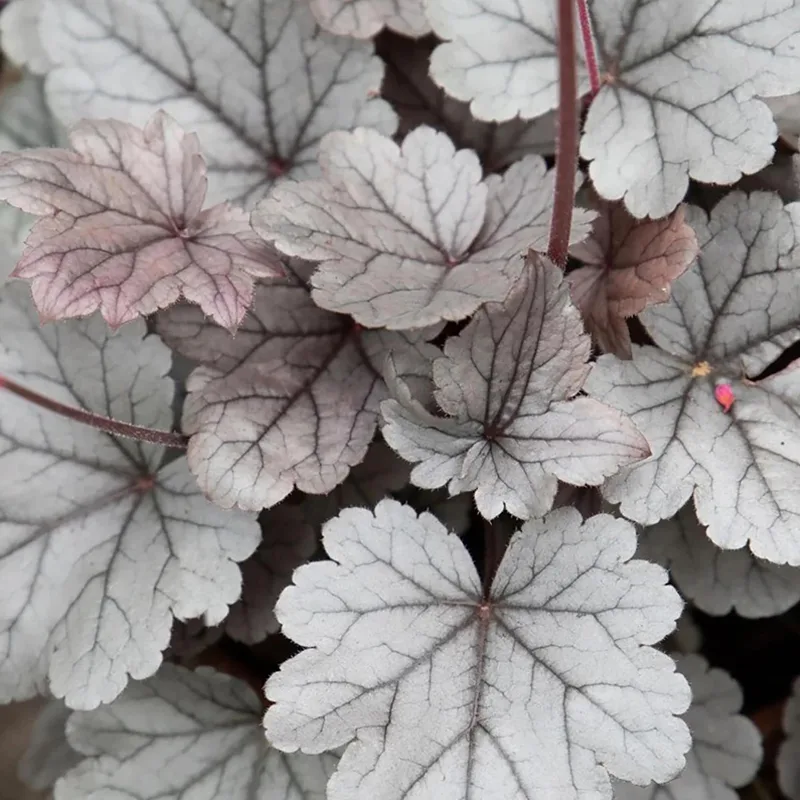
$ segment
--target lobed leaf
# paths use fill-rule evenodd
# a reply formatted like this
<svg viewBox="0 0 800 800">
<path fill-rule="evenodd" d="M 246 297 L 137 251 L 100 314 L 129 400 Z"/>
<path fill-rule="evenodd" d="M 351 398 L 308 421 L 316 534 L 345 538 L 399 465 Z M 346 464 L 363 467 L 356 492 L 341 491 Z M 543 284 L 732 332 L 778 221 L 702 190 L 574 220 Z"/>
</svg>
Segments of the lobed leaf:
<svg viewBox="0 0 800 800">
<path fill-rule="evenodd" d="M 241 580 L 238 564 L 251 554 L 259 542 L 259 526 L 247 515 L 220 511 L 203 497 L 182 459 L 166 461 L 161 447 L 116 438 L 32 405 L 4 391 L 0 397 L 0 568 L 0 703 L 27 698 L 48 688 L 74 708 L 92 708 L 116 698 L 131 677 L 142 679 L 156 672 L 169 641 L 172 619 L 204 616 L 210 626 L 221 621 L 240 594 Z M 18 286 L 7 286 L 0 295 L 0 373 L 59 402 L 150 427 L 167 428 L 171 421 L 172 381 L 166 377 L 170 364 L 169 350 L 154 336 L 145 336 L 145 324 L 139 320 L 113 335 L 98 317 L 41 328 L 24 291 Z"/>
<path fill-rule="evenodd" d="M 689 689 L 670 658 L 650 646 L 672 629 L 681 604 L 660 566 L 629 560 L 635 548 L 635 532 L 628 523 L 601 514 L 582 524 L 578 512 L 566 508 L 527 524 L 514 536 L 486 596 L 466 548 L 436 518 L 386 499 L 375 510 L 347 509 L 324 527 L 323 540 L 330 560 L 301 567 L 279 601 L 276 612 L 286 635 L 310 649 L 289 660 L 267 681 L 266 695 L 275 702 L 265 716 L 266 736 L 280 750 L 315 753 L 350 742 L 328 787 L 329 800 L 388 800 L 433 796 L 448 800 L 469 796 L 478 800 L 611 798 L 608 773 L 639 781 L 668 779 L 681 769 L 690 742 L 685 724 L 675 717 L 689 705 Z"/>
<path fill-rule="evenodd" d="M 43 317 L 50 319 L 87 316 L 99 309 L 112 328 L 173 304 L 181 296 L 194 303 L 221 325 L 235 330 L 251 303 L 255 279 L 281 274 L 280 263 L 249 226 L 246 212 L 226 204 L 203 210 L 206 185 L 204 165 L 196 136 L 186 134 L 161 111 L 142 130 L 118 121 L 83 121 L 70 132 L 71 149 L 36 149 L 0 155 L 0 197 L 22 210 L 43 217 L 33 227 L 13 276 L 31 281 L 34 300 Z"/>
<path fill-rule="evenodd" d="M 424 0 L 310 0 L 312 10 L 321 27 L 335 34 L 355 37 L 362 39 L 370 38 L 386 27 L 405 36 L 414 37 L 422 36 L 429 32 L 430 28 L 424 9 Z"/>
<path fill-rule="evenodd" d="M 446 342 L 444 356 L 434 362 L 435 399 L 447 416 L 430 414 L 397 377 L 390 382 L 393 398 L 382 403 L 384 439 L 404 458 L 417 464 L 411 472 L 411 483 L 426 489 L 447 485 L 451 495 L 473 490 L 479 513 L 491 520 L 504 510 L 523 519 L 542 515 L 552 507 L 559 479 L 577 485 L 598 484 L 621 467 L 649 454 L 647 443 L 626 417 L 590 398 L 575 398 L 588 374 L 590 345 L 559 269 L 536 256 L 505 303 L 484 305 L 461 333 Z"/>
<path fill-rule="evenodd" d="M 41 792 L 52 788 L 56 781 L 80 761 L 80 757 L 66 740 L 66 723 L 72 711 L 60 700 L 50 700 L 42 709 L 37 718 L 32 729 L 28 746 L 18 765 L 18 772 L 22 781 L 34 791 Z"/>
</svg>

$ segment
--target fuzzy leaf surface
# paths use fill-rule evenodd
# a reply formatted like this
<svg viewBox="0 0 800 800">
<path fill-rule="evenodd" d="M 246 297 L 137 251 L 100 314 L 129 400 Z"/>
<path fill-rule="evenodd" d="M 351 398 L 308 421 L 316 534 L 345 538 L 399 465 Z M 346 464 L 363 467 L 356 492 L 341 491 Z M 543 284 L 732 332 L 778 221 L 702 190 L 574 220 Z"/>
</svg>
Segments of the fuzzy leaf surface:
<svg viewBox="0 0 800 800">
<path fill-rule="evenodd" d="M 337 761 L 331 753 L 318 756 L 286 755 L 267 746 L 261 723 L 262 703 L 252 689 L 240 680 L 208 668 L 192 671 L 167 664 L 153 677 L 142 683 L 133 683 L 114 703 L 97 711 L 73 713 L 68 726 L 69 742 L 87 758 L 56 785 L 55 800 L 85 800 L 90 797 L 134 797 L 138 800 L 183 800 L 188 797 L 218 800 L 325 800 L 325 784 Z"/>
<path fill-rule="evenodd" d="M 755 557 L 747 547 L 736 550 L 722 550 L 709 539 L 689 502 L 676 516 L 645 529 L 640 537 L 637 556 L 658 563 L 668 569 L 673 580 L 684 596 L 692 601 L 695 606 L 708 614 L 722 616 L 734 609 L 741 617 L 756 618 L 776 616 L 786 611 L 800 601 L 800 568 L 772 563 Z"/>
<path fill-rule="evenodd" d="M 282 590 L 290 584 L 293 571 L 312 557 L 317 546 L 317 532 L 307 519 L 303 509 L 295 506 L 283 505 L 269 510 L 261 519 L 263 534 L 262 541 L 255 553 L 242 564 L 243 589 L 241 599 L 233 606 L 225 623 L 225 631 L 231 638 L 249 644 L 257 643 L 279 630 L 279 624 L 274 613 L 275 604 Z"/>
<path fill-rule="evenodd" d="M 783 206 L 776 194 L 732 192 L 710 214 L 691 208 L 686 217 L 696 232 L 701 251 L 698 261 L 673 284 L 670 300 L 646 310 L 640 317 L 657 346 L 634 346 L 632 361 L 621 361 L 610 354 L 599 358 L 585 386 L 587 393 L 629 415 L 651 444 L 652 457 L 611 477 L 604 486 L 604 494 L 627 517 L 647 526 L 672 516 L 694 495 L 699 521 L 706 526 L 712 542 L 726 549 L 738 549 L 748 543 L 755 556 L 777 563 L 800 564 L 800 544 L 795 533 L 800 520 L 800 495 L 794 490 L 800 480 L 800 439 L 797 422 L 800 411 L 800 373 L 797 362 L 763 380 L 751 381 L 800 337 L 800 264 L 797 246 L 800 205 Z M 727 414 L 714 396 L 717 385 L 727 385 L 736 400 Z"/>
<path fill-rule="evenodd" d="M 44 45 L 58 66 L 48 77 L 48 95 L 59 118 L 70 124 L 81 118 L 115 118 L 141 125 L 158 109 L 163 109 L 199 136 L 208 163 L 211 202 L 230 200 L 250 206 L 281 176 L 303 177 L 317 173 L 316 154 L 319 141 L 327 131 L 371 125 L 390 135 L 396 127 L 396 116 L 387 103 L 378 97 L 384 69 L 371 44 L 320 32 L 307 2 L 292 0 L 236 0 L 223 16 L 205 13 L 190 0 L 46 0 L 41 25 Z"/>
<path fill-rule="evenodd" d="M 628 523 L 601 514 L 582 524 L 578 511 L 563 509 L 527 524 L 513 537 L 486 598 L 466 547 L 433 516 L 386 499 L 374 511 L 348 508 L 324 528 L 323 541 L 330 560 L 300 567 L 276 610 L 286 635 L 309 649 L 288 661 L 267 682 L 266 693 L 275 703 L 264 717 L 268 738 L 281 750 L 315 753 L 350 742 L 328 787 L 329 800 L 395 800 L 435 796 L 442 799 L 511 800 L 557 797 L 572 800 L 612 797 L 608 773 L 639 780 L 668 779 L 682 768 L 689 740 L 685 724 L 675 717 L 689 706 L 689 689 L 670 658 L 650 647 L 673 628 L 681 606 L 661 567 L 631 559 L 636 535 Z"/>
<path fill-rule="evenodd" d="M 523 256 L 529 247 L 546 250 L 552 203 L 554 177 L 539 156 L 529 156 L 511 166 L 504 176 L 491 175 L 483 180 L 481 166 L 475 152 L 456 149 L 447 136 L 423 125 L 408 134 L 400 148 L 390 139 L 369 128 L 331 134 L 320 145 L 320 161 L 325 180 L 281 183 L 253 214 L 253 228 L 284 253 L 322 263 L 312 278 L 314 301 L 323 308 L 352 315 L 361 325 L 394 329 L 414 328 L 467 317 L 486 301 L 503 301 L 523 270 Z M 587 233 L 588 213 L 578 211 L 573 220 L 572 241 L 580 241 Z"/>
<path fill-rule="evenodd" d="M 641 312 L 648 305 L 665 301 L 669 296 L 669 285 L 687 269 L 699 252 L 693 229 L 684 221 L 684 212 L 681 207 L 668 217 L 658 220 L 637 220 L 629 215 L 622 204 L 599 201 L 594 206 L 599 212 L 594 221 L 592 232 L 587 239 L 571 248 L 570 254 L 585 265 L 570 272 L 567 278 L 573 300 L 581 312 L 587 329 L 595 338 L 602 350 L 629 359 L 631 355 L 631 339 L 625 319 Z"/>
<path fill-rule="evenodd" d="M 403 136 L 420 125 L 426 125 L 446 133 L 458 149 L 471 149 L 477 153 L 486 172 L 502 171 L 507 166 L 529 154 L 555 154 L 555 113 L 549 113 L 533 121 L 516 119 L 501 123 L 478 121 L 472 116 L 468 104 L 449 97 L 429 76 L 429 60 L 434 46 L 429 39 L 413 42 L 397 37 L 387 38 L 378 45 L 379 53 L 386 65 L 386 74 L 381 93 L 392 105 L 399 115 L 399 134 Z"/>
<path fill-rule="evenodd" d="M 794 683 L 792 692 L 784 710 L 783 727 L 786 737 L 779 749 L 776 763 L 779 786 L 784 795 L 791 800 L 800 800 L 800 677 Z"/>
<path fill-rule="evenodd" d="M 203 312 L 225 327 L 235 329 L 251 304 L 255 279 L 281 274 L 280 262 L 251 229 L 246 211 L 224 204 L 203 210 L 206 191 L 205 169 L 196 136 L 185 134 L 170 117 L 159 111 L 143 130 L 119 121 L 84 121 L 70 131 L 71 150 L 47 148 L 0 154 L 0 198 L 42 219 L 34 225 L 13 275 L 30 281 L 37 308 L 47 320 L 87 316 L 99 309 L 112 328 L 172 304 L 181 296 L 199 305 Z"/>
<path fill-rule="evenodd" d="M 2 392 L 0 400 L 0 562 L 0 702 L 26 698 L 49 689 L 73 708 L 92 708 L 119 695 L 130 677 L 142 679 L 155 673 L 169 641 L 172 619 L 205 616 L 208 625 L 221 621 L 240 594 L 241 578 L 238 564 L 254 551 L 261 536 L 256 522 L 247 515 L 221 511 L 204 498 L 181 457 L 160 467 L 164 454 L 160 447 L 112 437 Z M 41 328 L 24 286 L 6 286 L 0 298 L 0 373 L 58 402 L 149 427 L 169 428 L 173 383 L 168 377 L 170 352 L 156 336 L 145 336 L 145 324 L 138 320 L 113 335 L 99 317 Z"/>
<path fill-rule="evenodd" d="M 477 509 L 489 520 L 506 510 L 521 519 L 542 515 L 552 507 L 559 479 L 576 485 L 599 484 L 622 466 L 650 454 L 645 440 L 628 419 L 611 408 L 588 398 L 575 398 L 589 371 L 590 340 L 582 329 L 579 313 L 570 301 L 568 288 L 556 266 L 537 258 L 526 267 L 519 285 L 504 304 L 487 304 L 481 308 L 464 330 L 445 344 L 444 355 L 433 363 L 434 396 L 447 417 L 429 413 L 400 380 L 393 380 L 393 398 L 382 404 L 384 438 L 404 459 L 417 463 L 411 474 L 412 484 L 429 489 L 447 485 L 451 494 L 474 490 Z"/>
<path fill-rule="evenodd" d="M 648 788 L 618 783 L 614 792 L 615 800 L 735 800 L 739 797 L 733 787 L 740 787 L 750 782 L 758 771 L 762 758 L 761 736 L 755 724 L 740 713 L 743 697 L 739 684 L 726 672 L 720 669 L 710 669 L 706 660 L 700 656 L 691 654 L 677 658 L 677 670 L 687 678 L 693 694 L 692 703 L 684 718 L 692 734 L 693 744 L 686 758 L 687 764 L 679 776 L 663 786 L 652 784 Z"/>
<path fill-rule="evenodd" d="M 684 197 L 690 177 L 702 182 L 728 184 L 769 164 L 777 131 L 770 111 L 761 98 L 800 91 L 800 6 L 792 0 L 757 0 L 745 8 L 736 0 L 587 0 L 597 45 L 602 87 L 589 108 L 580 147 L 581 156 L 590 162 L 590 176 L 599 194 L 609 200 L 623 199 L 633 216 L 661 218 L 673 210 Z M 519 114 L 524 118 L 538 117 L 557 105 L 556 11 L 553 3 L 521 3 L 516 0 L 430 0 L 427 11 L 435 33 L 446 41 L 432 54 L 431 75 L 454 98 L 471 101 L 472 112 L 478 119 L 503 121 Z M 580 92 L 589 88 L 585 68 L 581 65 Z"/>
<path fill-rule="evenodd" d="M 310 0 L 312 10 L 322 28 L 335 34 L 363 39 L 372 37 L 385 27 L 409 37 L 420 37 L 431 31 L 424 9 L 424 0 Z"/>
<path fill-rule="evenodd" d="M 204 363 L 190 375 L 183 419 L 184 430 L 191 435 L 188 453 L 189 465 L 205 492 L 220 506 L 257 510 L 275 505 L 295 487 L 312 494 L 326 494 L 347 477 L 349 470 L 363 459 L 376 430 L 380 402 L 388 395 L 380 372 L 389 353 L 400 361 L 407 376 L 426 376 L 430 370 L 430 359 L 440 351 L 425 341 L 437 331 L 425 330 L 408 334 L 357 330 L 349 318 L 316 307 L 304 280 L 293 272 L 283 282 L 257 288 L 254 306 L 234 338 L 190 307 L 176 307 L 161 314 L 158 329 L 170 346 L 189 358 Z"/>
</svg>

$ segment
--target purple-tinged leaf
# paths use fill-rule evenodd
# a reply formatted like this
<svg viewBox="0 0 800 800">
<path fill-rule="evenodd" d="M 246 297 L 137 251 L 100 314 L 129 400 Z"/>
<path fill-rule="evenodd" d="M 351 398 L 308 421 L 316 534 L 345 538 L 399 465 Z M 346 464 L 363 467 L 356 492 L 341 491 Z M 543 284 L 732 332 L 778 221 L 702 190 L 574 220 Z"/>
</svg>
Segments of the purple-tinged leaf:
<svg viewBox="0 0 800 800">
<path fill-rule="evenodd" d="M 284 253 L 323 263 L 312 278 L 314 302 L 326 309 L 352 315 L 362 326 L 407 329 L 465 318 L 487 301 L 503 301 L 523 270 L 523 257 L 529 248 L 546 249 L 553 195 L 553 177 L 540 157 L 532 155 L 511 166 L 504 176 L 492 175 L 483 180 L 481 166 L 474 151 L 456 150 L 447 136 L 423 125 L 410 133 L 399 147 L 390 139 L 370 129 L 329 134 L 320 145 L 320 160 L 325 180 L 281 183 L 253 214 L 254 229 Z M 574 216 L 571 241 L 578 242 L 588 233 L 587 223 L 593 216 L 579 210 Z"/>
<path fill-rule="evenodd" d="M 38 310 L 48 320 L 87 316 L 99 309 L 112 328 L 173 304 L 182 295 L 222 325 L 234 331 L 250 306 L 255 278 L 281 275 L 280 263 L 250 227 L 246 212 L 226 204 L 203 210 L 206 191 L 205 167 L 196 136 L 185 134 L 172 119 L 160 112 L 142 129 L 112 120 L 79 123 L 69 134 L 73 150 L 37 149 L 0 155 L 0 197 L 23 211 L 43 217 L 33 227 L 13 276 L 29 280 Z"/>
<path fill-rule="evenodd" d="M 559 479 L 577 485 L 598 484 L 621 467 L 649 455 L 648 444 L 627 418 L 605 405 L 585 397 L 575 398 L 588 374 L 590 343 L 558 268 L 536 256 L 526 268 L 519 285 L 504 304 L 490 303 L 481 308 L 461 334 L 446 341 L 444 356 L 434 362 L 435 399 L 447 416 L 441 417 L 428 412 L 398 378 L 393 381 L 394 398 L 382 404 L 385 440 L 403 457 L 417 464 L 411 472 L 411 481 L 424 489 L 448 485 L 451 494 L 474 490 L 477 508 L 489 520 L 506 510 L 519 518 L 541 516 L 552 507 Z"/>
</svg>

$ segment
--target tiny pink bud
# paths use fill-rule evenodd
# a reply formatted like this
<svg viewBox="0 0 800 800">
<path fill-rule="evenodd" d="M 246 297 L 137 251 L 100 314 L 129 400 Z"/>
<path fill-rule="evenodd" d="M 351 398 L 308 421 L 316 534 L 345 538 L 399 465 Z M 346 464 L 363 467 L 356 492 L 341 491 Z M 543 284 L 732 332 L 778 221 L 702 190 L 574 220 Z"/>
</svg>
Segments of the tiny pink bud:
<svg viewBox="0 0 800 800">
<path fill-rule="evenodd" d="M 722 406 L 725 413 L 728 413 L 735 400 L 735 396 L 731 387 L 729 384 L 718 384 L 714 390 L 714 396 L 718 403 Z"/>
</svg>

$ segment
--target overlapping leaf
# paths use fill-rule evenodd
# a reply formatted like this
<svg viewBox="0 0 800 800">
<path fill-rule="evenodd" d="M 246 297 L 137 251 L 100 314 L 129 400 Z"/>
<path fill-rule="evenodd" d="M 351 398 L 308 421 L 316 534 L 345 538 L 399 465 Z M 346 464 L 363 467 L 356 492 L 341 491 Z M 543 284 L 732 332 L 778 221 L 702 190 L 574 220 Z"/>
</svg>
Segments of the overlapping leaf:
<svg viewBox="0 0 800 800">
<path fill-rule="evenodd" d="M 607 199 L 622 199 L 634 217 L 662 217 L 675 208 L 685 195 L 689 177 L 709 183 L 729 183 L 770 163 L 776 131 L 771 112 L 759 98 L 800 92 L 800 6 L 792 0 L 756 0 L 745 7 L 737 0 L 622 0 L 612 3 L 588 0 L 604 85 L 588 109 L 580 155 L 591 162 L 590 175 L 598 192 Z M 471 101 L 472 113 L 481 120 L 506 120 L 520 113 L 523 118 L 537 117 L 557 105 L 556 9 L 553 3 L 521 3 L 516 0 L 429 0 L 427 11 L 435 34 L 448 41 L 437 48 L 431 60 L 431 75 L 454 98 Z M 588 88 L 584 69 L 580 89 Z"/>
<path fill-rule="evenodd" d="M 677 659 L 677 670 L 686 677 L 692 690 L 692 703 L 684 718 L 690 729 L 693 741 L 692 748 L 686 757 L 687 763 L 682 773 L 664 786 L 651 785 L 644 788 L 627 784 L 617 784 L 614 793 L 615 800 L 671 800 L 675 799 L 708 800 L 736 800 L 739 796 L 732 787 L 740 787 L 750 782 L 758 770 L 762 759 L 762 748 L 760 734 L 754 723 L 739 713 L 743 700 L 742 692 L 737 682 L 724 670 L 710 669 L 705 659 L 696 655 L 687 655 Z"/>
<path fill-rule="evenodd" d="M 571 255 L 585 264 L 568 275 L 572 299 L 580 310 L 587 328 L 605 352 L 611 352 L 623 358 L 630 358 L 631 342 L 625 319 L 639 313 L 648 305 L 667 300 L 671 282 L 681 275 L 697 256 L 698 248 L 694 231 L 685 221 L 682 207 L 662 220 L 636 220 L 629 215 L 621 204 L 598 201 L 593 204 L 598 211 L 590 237 L 571 248 Z"/>
<path fill-rule="evenodd" d="M 406 36 L 415 37 L 423 36 L 431 30 L 424 9 L 424 0 L 310 0 L 312 10 L 321 26 L 332 33 L 359 38 L 368 38 L 378 33 L 382 28 L 386 27 Z"/>
<path fill-rule="evenodd" d="M 68 734 L 70 744 L 87 758 L 56 785 L 56 800 L 85 800 L 90 797 L 135 797 L 141 800 L 180 800 L 191 797 L 220 800 L 325 800 L 325 783 L 336 765 L 336 758 L 328 753 L 320 756 L 285 755 L 267 746 L 260 723 L 262 705 L 254 691 L 241 681 L 207 668 L 192 671 L 165 664 L 156 676 L 143 683 L 134 683 L 112 704 L 96 711 L 75 713 L 69 721 Z"/>
<path fill-rule="evenodd" d="M 404 135 L 420 125 L 426 125 L 446 133 L 458 149 L 472 149 L 477 153 L 486 172 L 499 171 L 530 153 L 555 154 L 555 114 L 551 113 L 533 121 L 515 119 L 503 123 L 485 122 L 475 119 L 470 112 L 468 104 L 450 97 L 429 78 L 429 59 L 434 46 L 429 39 L 413 42 L 393 36 L 380 42 L 378 52 L 386 64 L 386 75 L 382 90 L 383 97 L 390 101 L 399 116 L 399 134 Z"/>
<path fill-rule="evenodd" d="M 479 160 L 473 151 L 456 150 L 447 136 L 423 125 L 410 133 L 400 147 L 375 131 L 366 129 L 328 135 L 320 147 L 320 160 L 325 180 L 281 183 L 253 213 L 254 228 L 286 254 L 323 262 L 312 278 L 314 302 L 325 308 L 352 315 L 361 325 L 403 330 L 466 317 L 486 301 L 503 301 L 523 269 L 523 256 L 529 247 L 545 250 L 552 205 L 553 177 L 539 156 L 530 156 L 511 166 L 503 177 L 492 175 L 483 180 Z M 587 234 L 588 213 L 576 212 L 571 239 L 577 242 Z"/>
<path fill-rule="evenodd" d="M 13 0 L 4 8 L 0 21 L 0 42 L 3 53 L 14 63 L 20 66 L 24 66 L 34 74 L 45 74 L 53 65 L 50 57 L 42 43 L 38 27 L 39 18 L 42 12 L 44 0 Z"/>
<path fill-rule="evenodd" d="M 75 708 L 90 708 L 117 697 L 131 676 L 142 679 L 156 672 L 169 639 L 173 615 L 183 619 L 204 616 L 209 625 L 221 621 L 241 590 L 238 564 L 252 553 L 260 539 L 258 525 L 248 516 L 219 510 L 203 497 L 181 457 L 159 468 L 164 455 L 160 447 L 117 439 L 34 406 L 5 392 L 0 397 L 0 667 L 0 702 L 28 697 L 47 688 Z M 0 372 L 55 400 L 149 427 L 169 427 L 173 384 L 168 378 L 169 350 L 138 321 L 113 336 L 100 318 L 41 328 L 23 286 L 6 286 L 0 296 Z"/>
<path fill-rule="evenodd" d="M 361 330 L 348 318 L 315 307 L 305 282 L 293 273 L 282 283 L 257 288 L 254 307 L 235 336 L 207 321 L 195 308 L 177 307 L 161 314 L 158 328 L 172 348 L 203 364 L 189 378 L 183 430 L 192 435 L 188 452 L 189 465 L 205 492 L 218 504 L 255 510 L 275 505 L 295 487 L 315 495 L 330 492 L 365 455 L 375 431 L 380 401 L 387 396 L 381 374 L 387 354 L 394 353 L 406 374 L 426 376 L 437 349 L 425 342 L 435 329 L 406 334 Z"/>
<path fill-rule="evenodd" d="M 796 490 L 800 476 L 800 375 L 797 362 L 763 380 L 751 381 L 800 337 L 800 252 L 797 247 L 800 205 L 783 206 L 778 196 L 760 192 L 747 196 L 735 191 L 718 204 L 709 217 L 695 208 L 686 215 L 696 232 L 701 249 L 700 259 L 674 284 L 670 301 L 647 309 L 640 317 L 658 346 L 634 347 L 633 361 L 622 361 L 610 355 L 600 357 L 585 386 L 588 393 L 630 415 L 647 439 L 654 454 L 649 460 L 625 469 L 605 483 L 604 493 L 611 502 L 620 503 L 622 514 L 643 524 L 652 524 L 675 514 L 694 495 L 698 517 L 717 546 L 736 550 L 748 542 L 755 556 L 778 563 L 800 564 L 800 542 L 796 534 L 800 518 L 800 495 Z M 735 399 L 728 414 L 714 397 L 717 386 L 727 386 Z"/>
<path fill-rule="evenodd" d="M 800 678 L 794 681 L 793 691 L 784 709 L 783 726 L 787 737 L 781 745 L 777 758 L 777 766 L 778 780 L 781 790 L 789 800 L 800 800 Z"/>
<path fill-rule="evenodd" d="M 698 524 L 691 502 L 674 517 L 645 529 L 640 539 L 638 555 L 642 558 L 656 562 L 669 569 L 672 579 L 684 595 L 703 611 L 713 615 L 724 615 L 735 609 L 740 616 L 754 618 L 775 616 L 782 613 L 800 601 L 800 569 L 776 564 L 756 558 L 747 547 L 736 550 L 721 550 L 707 536 L 704 528 Z"/>
<path fill-rule="evenodd" d="M 18 773 L 25 784 L 35 791 L 44 791 L 53 787 L 56 781 L 80 761 L 80 757 L 66 741 L 66 723 L 72 711 L 60 700 L 51 700 L 42 709 L 33 727 L 27 748 L 18 766 Z"/>
<path fill-rule="evenodd" d="M 331 561 L 302 566 L 279 600 L 277 614 L 286 634 L 309 649 L 287 662 L 267 682 L 266 693 L 275 703 L 265 715 L 266 735 L 279 749 L 315 753 L 350 742 L 328 787 L 329 800 L 399 800 L 410 797 L 471 798 L 475 800 L 611 798 L 608 773 L 634 780 L 667 780 L 680 770 L 690 742 L 684 723 L 672 716 L 687 709 L 689 690 L 670 658 L 650 647 L 672 629 L 681 605 L 660 566 L 629 560 L 635 549 L 635 530 L 627 523 L 602 514 L 582 524 L 578 512 L 566 508 L 526 525 L 513 538 L 486 597 L 466 548 L 434 518 L 387 499 L 374 510 L 347 509 L 325 527 L 322 539 Z"/>
<path fill-rule="evenodd" d="M 519 285 L 504 304 L 486 304 L 460 334 L 446 342 L 444 356 L 434 362 L 435 399 L 447 416 L 439 417 L 426 410 L 399 379 L 394 381 L 393 398 L 382 404 L 385 439 L 403 458 L 417 463 L 410 476 L 416 486 L 431 488 L 447 485 L 452 494 L 474 490 L 477 508 L 484 517 L 492 519 L 505 510 L 518 517 L 541 516 L 552 507 L 558 479 L 577 485 L 598 484 L 621 467 L 650 454 L 645 440 L 628 419 L 611 408 L 588 398 L 573 398 L 579 392 L 589 370 L 590 337 L 583 333 L 578 311 L 569 300 L 568 289 L 558 269 L 536 257 L 524 272 Z"/>
<path fill-rule="evenodd" d="M 378 94 L 384 69 L 371 44 L 320 32 L 307 2 L 292 0 L 239 0 L 231 5 L 223 25 L 204 13 L 190 0 L 45 0 L 41 23 L 44 46 L 58 66 L 48 77 L 48 95 L 55 111 L 64 122 L 71 123 L 77 119 L 114 117 L 140 125 L 161 107 L 188 129 L 198 133 L 209 167 L 211 201 L 230 200 L 250 204 L 260 198 L 275 179 L 285 174 L 301 177 L 317 173 L 316 152 L 319 140 L 328 131 L 369 125 L 390 134 L 396 126 L 396 116 Z"/>
<path fill-rule="evenodd" d="M 251 229 L 246 211 L 224 204 L 203 210 L 206 185 L 204 164 L 195 135 L 186 135 L 171 118 L 160 112 L 143 129 L 111 120 L 79 123 L 70 133 L 71 149 L 32 149 L 0 155 L 0 197 L 22 210 L 43 217 L 33 227 L 13 276 L 30 280 L 34 299 L 41 314 L 48 319 L 86 316 L 99 309 L 108 323 L 115 327 L 174 303 L 181 296 L 194 303 L 221 325 L 235 330 L 251 303 L 255 278 L 281 275 L 281 266 L 274 254 Z"/>
</svg>

